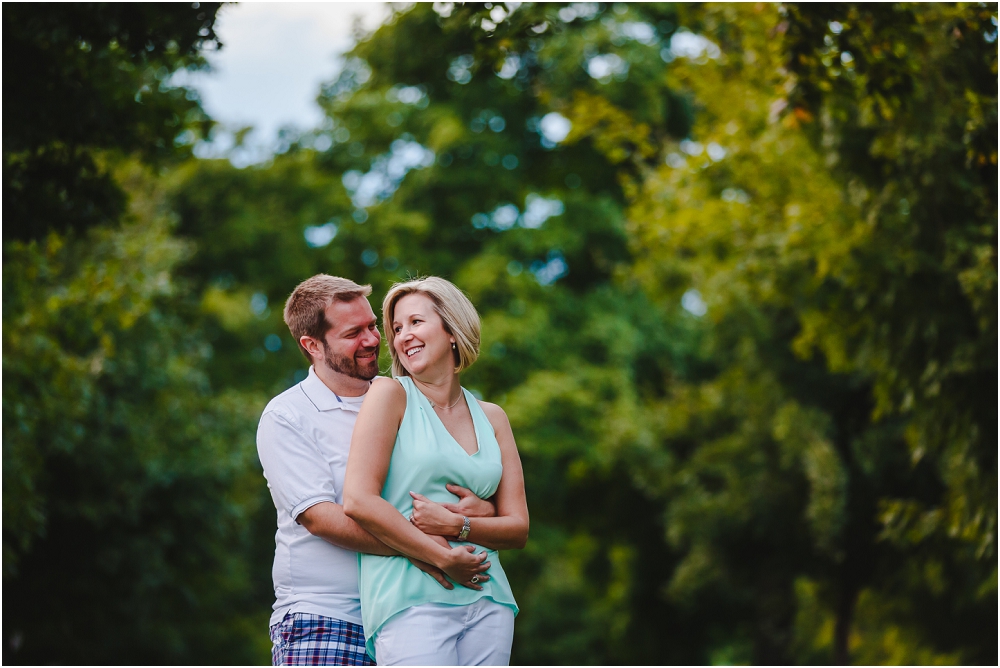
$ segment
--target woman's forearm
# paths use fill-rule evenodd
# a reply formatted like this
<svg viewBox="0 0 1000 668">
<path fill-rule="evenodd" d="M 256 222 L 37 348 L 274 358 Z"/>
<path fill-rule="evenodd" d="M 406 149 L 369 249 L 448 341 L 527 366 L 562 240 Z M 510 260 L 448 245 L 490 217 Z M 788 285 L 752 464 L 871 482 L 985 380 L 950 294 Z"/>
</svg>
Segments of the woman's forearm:
<svg viewBox="0 0 1000 668">
<path fill-rule="evenodd" d="M 466 540 L 490 549 L 498 550 L 517 549 L 523 549 L 528 539 L 529 524 L 527 519 L 513 516 L 497 516 L 499 517 L 470 518 L 470 530 L 467 536 Z"/>
<path fill-rule="evenodd" d="M 448 556 L 447 550 L 410 524 L 388 501 L 377 495 L 369 495 L 357 499 L 345 496 L 344 510 L 345 514 L 382 542 L 405 555 L 441 568 Z"/>
<path fill-rule="evenodd" d="M 509 502 L 506 514 L 501 513 L 497 516 L 477 516 L 468 514 L 461 509 L 453 510 L 430 500 L 418 493 L 410 491 L 413 501 L 413 515 L 412 520 L 416 528 L 429 535 L 442 536 L 454 539 L 458 537 L 491 549 L 520 549 L 524 547 L 528 534 L 528 524 L 527 509 L 523 503 Z M 469 533 L 462 537 L 465 517 L 469 522 Z"/>
<path fill-rule="evenodd" d="M 476 554 L 472 546 L 450 547 L 445 543 L 440 545 L 431 537 L 418 530 L 391 504 L 380 496 L 385 483 L 399 425 L 405 413 L 406 399 L 404 390 L 397 382 L 374 382 L 365 399 L 355 425 L 344 483 L 344 512 L 348 517 L 381 541 L 410 558 L 438 568 L 450 578 L 465 587 L 479 589 L 490 565 L 485 552 Z"/>
<path fill-rule="evenodd" d="M 430 564 L 444 572 L 449 578 L 465 587 L 477 590 L 483 589 L 481 583 L 489 580 L 488 571 L 491 565 L 485 551 L 476 553 L 472 546 L 459 546 L 452 548 L 445 541 L 438 545 L 437 539 L 423 533 L 404 518 L 395 508 L 379 495 L 345 495 L 345 511 L 349 517 L 386 544 L 412 559 Z"/>
</svg>

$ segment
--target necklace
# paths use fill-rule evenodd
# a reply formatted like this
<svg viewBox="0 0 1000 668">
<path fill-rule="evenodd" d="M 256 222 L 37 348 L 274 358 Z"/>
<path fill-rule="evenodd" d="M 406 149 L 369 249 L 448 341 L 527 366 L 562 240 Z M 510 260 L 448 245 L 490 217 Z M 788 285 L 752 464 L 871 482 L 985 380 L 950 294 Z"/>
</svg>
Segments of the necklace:
<svg viewBox="0 0 1000 668">
<path fill-rule="evenodd" d="M 454 407 L 461 401 L 463 394 L 460 394 L 458 398 L 454 403 L 448 406 L 440 406 L 436 405 L 433 401 L 428 400 L 431 404 L 434 409 L 440 409 L 444 408 L 446 409 L 450 409 Z"/>
</svg>

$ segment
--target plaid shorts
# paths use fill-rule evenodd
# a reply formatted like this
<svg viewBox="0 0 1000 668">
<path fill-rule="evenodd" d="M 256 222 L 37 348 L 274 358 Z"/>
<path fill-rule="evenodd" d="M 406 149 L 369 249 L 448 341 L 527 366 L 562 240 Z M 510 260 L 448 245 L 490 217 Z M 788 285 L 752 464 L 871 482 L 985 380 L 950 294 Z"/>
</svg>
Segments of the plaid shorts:
<svg viewBox="0 0 1000 668">
<path fill-rule="evenodd" d="M 270 627 L 270 635 L 272 642 L 272 662 L 274 666 L 328 665 L 351 665 L 372 666 L 377 665 L 367 656 L 363 628 L 359 625 L 336 619 L 309 613 L 287 613 L 282 621 Z"/>
</svg>

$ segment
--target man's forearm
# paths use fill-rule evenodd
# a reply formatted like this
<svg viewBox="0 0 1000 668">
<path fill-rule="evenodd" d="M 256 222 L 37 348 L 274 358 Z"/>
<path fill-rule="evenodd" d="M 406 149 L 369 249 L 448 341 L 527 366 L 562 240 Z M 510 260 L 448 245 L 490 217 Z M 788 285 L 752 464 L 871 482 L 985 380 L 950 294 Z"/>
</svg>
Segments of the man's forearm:
<svg viewBox="0 0 1000 668">
<path fill-rule="evenodd" d="M 298 516 L 298 522 L 311 533 L 341 548 L 364 553 L 385 556 L 395 556 L 401 554 L 379 540 L 346 515 L 341 505 L 330 502 L 323 502 L 312 506 Z"/>
</svg>

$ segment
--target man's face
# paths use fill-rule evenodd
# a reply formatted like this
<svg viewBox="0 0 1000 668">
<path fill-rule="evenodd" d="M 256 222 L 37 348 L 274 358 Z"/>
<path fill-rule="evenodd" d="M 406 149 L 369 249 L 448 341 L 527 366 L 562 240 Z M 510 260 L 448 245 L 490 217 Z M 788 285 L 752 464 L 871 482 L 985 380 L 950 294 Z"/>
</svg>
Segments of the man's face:
<svg viewBox="0 0 1000 668">
<path fill-rule="evenodd" d="M 324 363 L 332 370 L 350 377 L 365 380 L 371 380 L 379 373 L 378 358 L 380 335 L 376 325 L 376 318 L 367 299 L 361 296 L 349 302 L 335 301 L 325 310 L 326 321 L 332 324 L 322 343 L 325 356 Z"/>
</svg>

